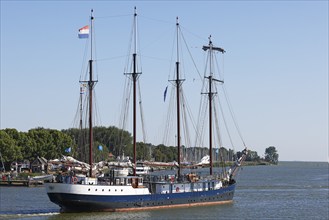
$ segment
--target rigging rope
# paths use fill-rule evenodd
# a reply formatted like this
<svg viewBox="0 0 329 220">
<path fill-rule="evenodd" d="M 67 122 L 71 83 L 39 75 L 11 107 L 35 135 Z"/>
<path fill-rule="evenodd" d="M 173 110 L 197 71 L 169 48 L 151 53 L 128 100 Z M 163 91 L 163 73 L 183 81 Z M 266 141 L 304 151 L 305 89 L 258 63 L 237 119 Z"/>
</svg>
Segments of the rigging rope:
<svg viewBox="0 0 329 220">
<path fill-rule="evenodd" d="M 245 148 L 246 146 L 246 145 L 241 132 L 237 122 L 236 119 L 235 115 L 233 111 L 233 109 L 229 100 L 229 98 L 226 91 L 225 87 L 223 84 L 223 89 L 225 98 L 230 112 L 233 122 L 236 128 L 240 138 Z"/>
<path fill-rule="evenodd" d="M 203 79 L 200 73 L 200 71 L 199 71 L 193 58 L 191 52 L 188 47 L 187 43 L 183 34 L 182 35 L 182 31 L 181 34 L 183 41 L 185 44 L 187 50 L 189 54 L 195 68 L 200 78 L 201 81 Z"/>
<path fill-rule="evenodd" d="M 138 84 L 139 100 L 140 111 L 141 119 L 142 130 L 143 136 L 143 140 L 145 144 L 147 142 L 147 138 L 145 128 L 144 114 L 142 104 L 141 92 L 140 85 L 140 83 L 138 79 Z"/>
<path fill-rule="evenodd" d="M 96 18 L 99 19 L 114 18 L 123 17 L 131 16 L 134 14 L 124 14 L 120 15 L 114 15 L 104 16 L 100 16 L 94 17 L 96 20 Z"/>
</svg>

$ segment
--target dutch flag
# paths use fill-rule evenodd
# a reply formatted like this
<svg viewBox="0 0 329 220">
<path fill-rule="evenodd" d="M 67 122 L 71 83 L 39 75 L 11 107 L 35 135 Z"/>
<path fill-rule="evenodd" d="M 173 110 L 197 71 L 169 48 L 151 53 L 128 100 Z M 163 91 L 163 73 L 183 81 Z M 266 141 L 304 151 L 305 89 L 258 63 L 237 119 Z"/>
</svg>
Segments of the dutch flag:
<svg viewBox="0 0 329 220">
<path fill-rule="evenodd" d="M 86 38 L 90 37 L 89 36 L 89 26 L 87 25 L 79 29 L 78 37 L 81 39 Z"/>
</svg>

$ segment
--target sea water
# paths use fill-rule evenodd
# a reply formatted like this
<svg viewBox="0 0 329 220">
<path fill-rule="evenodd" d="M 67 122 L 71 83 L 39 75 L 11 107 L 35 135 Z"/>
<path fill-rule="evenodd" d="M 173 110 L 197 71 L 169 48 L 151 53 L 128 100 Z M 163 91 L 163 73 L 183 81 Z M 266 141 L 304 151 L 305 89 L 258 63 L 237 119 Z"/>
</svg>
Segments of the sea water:
<svg viewBox="0 0 329 220">
<path fill-rule="evenodd" d="M 59 207 L 49 201 L 44 187 L 0 187 L 0 219 L 100 219 L 204 219 L 316 219 L 329 219 L 329 164 L 326 162 L 281 162 L 277 166 L 250 166 L 242 167 L 237 177 L 237 185 L 233 203 L 229 204 L 197 207 L 164 209 L 148 211 L 140 211 L 120 213 L 98 212 L 100 213 L 59 213 Z"/>
</svg>

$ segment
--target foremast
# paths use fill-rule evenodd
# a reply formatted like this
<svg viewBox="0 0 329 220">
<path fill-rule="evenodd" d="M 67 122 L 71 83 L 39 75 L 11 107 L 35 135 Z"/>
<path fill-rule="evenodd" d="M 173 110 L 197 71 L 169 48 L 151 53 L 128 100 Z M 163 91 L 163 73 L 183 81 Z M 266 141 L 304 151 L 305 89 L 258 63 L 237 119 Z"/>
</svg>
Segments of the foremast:
<svg viewBox="0 0 329 220">
<path fill-rule="evenodd" d="M 208 93 L 202 93 L 208 95 L 209 103 L 209 150 L 210 168 L 209 172 L 211 176 L 213 174 L 213 170 L 212 151 L 212 104 L 213 98 L 216 93 L 217 92 L 213 92 L 213 87 L 212 89 L 213 82 L 217 82 L 224 83 L 224 81 L 216 79 L 213 76 L 212 68 L 213 64 L 213 53 L 214 51 L 218 51 L 225 54 L 225 50 L 219 47 L 214 47 L 211 40 L 211 34 L 209 37 L 209 41 L 208 46 L 203 46 L 202 50 L 207 51 L 208 51 L 209 65 L 209 76 L 205 76 L 206 79 L 208 79 L 209 83 Z"/>
<path fill-rule="evenodd" d="M 91 10 L 90 23 L 90 33 L 89 31 L 90 39 L 90 60 L 88 61 L 89 73 L 89 80 L 87 81 L 81 81 L 81 83 L 87 83 L 89 100 L 88 99 L 89 105 L 89 116 L 88 114 L 89 122 L 89 162 L 90 168 L 89 173 L 89 177 L 93 177 L 92 171 L 93 157 L 93 107 L 93 92 L 95 84 L 98 81 L 93 79 L 93 29 L 93 23 L 94 19 L 93 14 L 93 9 Z"/>
</svg>

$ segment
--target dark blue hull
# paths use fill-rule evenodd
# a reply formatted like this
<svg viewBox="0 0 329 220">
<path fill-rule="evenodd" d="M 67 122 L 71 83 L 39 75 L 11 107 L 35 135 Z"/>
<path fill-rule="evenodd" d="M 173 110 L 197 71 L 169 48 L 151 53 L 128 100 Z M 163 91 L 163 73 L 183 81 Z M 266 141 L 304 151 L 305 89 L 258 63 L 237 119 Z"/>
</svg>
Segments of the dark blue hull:
<svg viewBox="0 0 329 220">
<path fill-rule="evenodd" d="M 123 211 L 138 210 L 153 209 L 175 207 L 197 206 L 206 205 L 226 203 L 232 202 L 235 189 L 235 183 L 226 187 L 220 189 L 214 190 L 194 192 L 160 194 L 140 195 L 125 195 L 113 196 L 91 195 L 82 195 L 63 193 L 48 193 L 50 200 L 61 207 L 63 212 L 99 211 Z"/>
</svg>

